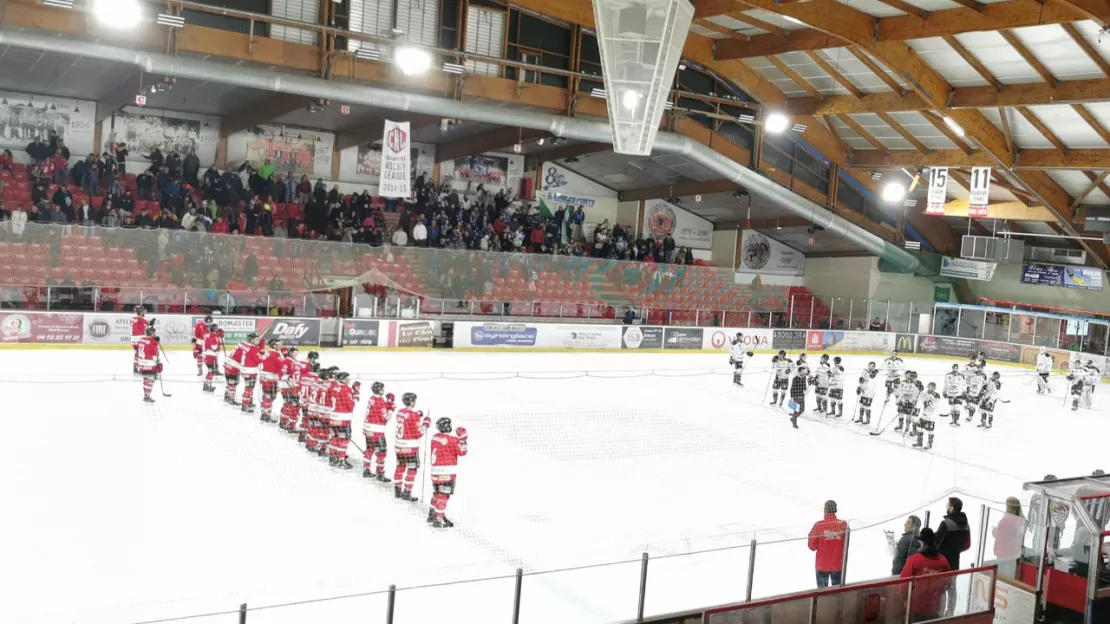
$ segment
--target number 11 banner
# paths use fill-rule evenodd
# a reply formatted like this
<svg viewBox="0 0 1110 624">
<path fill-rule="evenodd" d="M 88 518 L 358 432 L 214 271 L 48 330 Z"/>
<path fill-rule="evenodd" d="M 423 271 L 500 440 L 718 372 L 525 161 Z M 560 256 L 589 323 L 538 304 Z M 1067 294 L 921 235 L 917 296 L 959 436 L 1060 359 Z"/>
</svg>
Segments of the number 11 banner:
<svg viewBox="0 0 1110 624">
<path fill-rule="evenodd" d="M 969 203 L 968 216 L 972 218 L 986 218 L 988 215 L 989 191 L 991 176 L 991 167 L 972 167 L 971 176 L 969 187 L 970 197 Z"/>
<path fill-rule="evenodd" d="M 948 168 L 944 167 L 931 167 L 929 173 L 929 183 L 928 190 L 926 215 L 943 216 L 945 205 L 947 201 Z"/>
</svg>

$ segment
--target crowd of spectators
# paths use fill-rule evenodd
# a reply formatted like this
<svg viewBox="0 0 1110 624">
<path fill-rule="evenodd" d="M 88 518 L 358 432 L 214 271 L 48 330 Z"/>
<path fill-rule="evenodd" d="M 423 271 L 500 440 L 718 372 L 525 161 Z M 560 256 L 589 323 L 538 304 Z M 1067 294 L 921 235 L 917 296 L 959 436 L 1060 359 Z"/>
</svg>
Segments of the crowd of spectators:
<svg viewBox="0 0 1110 624">
<path fill-rule="evenodd" d="M 413 175 L 414 197 L 404 201 L 373 198 L 367 190 L 348 195 L 318 179 L 313 183 L 308 176 L 277 172 L 269 159 L 256 168 L 250 162 L 222 172 L 213 165 L 203 170 L 196 152 L 163 154 L 158 147 L 140 156 L 148 166 L 137 172 L 128 172 L 129 149 L 125 143 L 113 143 L 107 151 L 75 160 L 58 134 L 51 132 L 46 141 L 37 139 L 25 148 L 32 165 L 17 171 L 11 151 L 0 154 L 0 169 L 9 172 L 0 184 L 15 183 L 14 175 L 26 176 L 31 188 L 29 202 L 13 202 L 7 193 L 0 215 L 3 219 L 18 211 L 30 222 L 115 228 L 154 228 L 348 242 L 378 246 L 387 244 L 455 250 L 493 251 L 559 255 L 687 265 L 696 264 L 692 250 L 678 246 L 670 235 L 657 239 L 637 234 L 633 228 L 606 220 L 592 228 L 582 206 L 560 206 L 552 213 L 503 189 L 491 193 L 479 184 L 475 190 L 461 193 L 448 185 L 434 186 L 425 172 Z M 399 213 L 397 220 L 386 221 L 382 210 Z"/>
</svg>

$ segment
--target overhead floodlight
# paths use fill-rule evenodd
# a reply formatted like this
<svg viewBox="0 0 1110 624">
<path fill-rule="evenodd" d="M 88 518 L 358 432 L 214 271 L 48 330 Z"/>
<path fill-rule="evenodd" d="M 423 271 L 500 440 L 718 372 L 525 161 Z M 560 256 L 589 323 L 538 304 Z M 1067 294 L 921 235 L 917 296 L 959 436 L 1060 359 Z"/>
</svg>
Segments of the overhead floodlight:
<svg viewBox="0 0 1110 624">
<path fill-rule="evenodd" d="M 590 93 L 591 97 L 599 98 L 604 100 L 606 97 L 606 93 L 604 89 L 597 88 L 593 88 Z"/>
<path fill-rule="evenodd" d="M 58 8 L 69 9 L 73 9 L 73 0 L 43 0 L 42 3 L 43 5 Z"/>
<path fill-rule="evenodd" d="M 623 93 L 621 100 L 623 106 L 630 111 L 634 111 L 638 107 L 641 96 L 641 94 L 634 90 L 628 90 Z"/>
<path fill-rule="evenodd" d="M 890 203 L 895 203 L 900 202 L 905 198 L 906 192 L 906 187 L 900 183 L 894 182 L 890 182 L 883 187 L 881 195 L 883 200 Z"/>
<path fill-rule="evenodd" d="M 183 28 L 185 21 L 185 17 L 168 14 L 160 14 L 157 15 L 156 22 L 159 25 L 175 28 Z"/>
<path fill-rule="evenodd" d="M 380 52 L 375 48 L 369 46 L 369 44 L 361 43 L 355 52 L 355 56 L 361 60 L 376 61 L 380 58 Z"/>
<path fill-rule="evenodd" d="M 751 114 L 739 114 L 737 117 L 737 121 L 741 123 L 755 123 L 755 116 Z"/>
<path fill-rule="evenodd" d="M 432 55 L 423 49 L 412 46 L 403 46 L 396 49 L 394 53 L 394 61 L 404 74 L 410 76 L 423 74 L 430 69 L 432 62 Z"/>
<path fill-rule="evenodd" d="M 465 66 L 448 62 L 443 64 L 443 72 L 445 73 L 457 75 L 463 75 L 465 72 Z"/>
<path fill-rule="evenodd" d="M 948 116 L 944 116 L 943 120 L 946 126 L 950 128 L 955 134 L 961 138 L 965 136 L 965 132 L 963 128 L 956 122 Z"/>
<path fill-rule="evenodd" d="M 806 124 L 799 123 L 795 123 L 791 128 L 792 131 L 799 134 L 803 134 L 807 131 L 808 127 Z"/>
<path fill-rule="evenodd" d="M 134 28 L 143 18 L 143 12 L 138 0 L 94 0 L 92 4 L 93 13 L 101 23 L 114 28 Z"/>
<path fill-rule="evenodd" d="M 672 102 L 667 100 L 664 104 L 664 110 L 673 110 L 674 106 Z"/>
<path fill-rule="evenodd" d="M 786 130 L 789 124 L 788 118 L 784 115 L 780 113 L 771 113 L 764 121 L 764 128 L 766 132 L 777 134 L 781 133 Z"/>
</svg>

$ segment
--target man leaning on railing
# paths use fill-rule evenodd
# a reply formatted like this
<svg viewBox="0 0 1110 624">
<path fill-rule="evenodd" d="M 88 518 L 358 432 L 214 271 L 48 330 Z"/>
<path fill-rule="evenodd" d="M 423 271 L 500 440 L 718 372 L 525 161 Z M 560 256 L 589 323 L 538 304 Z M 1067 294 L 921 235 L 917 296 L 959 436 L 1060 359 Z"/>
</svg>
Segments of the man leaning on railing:
<svg viewBox="0 0 1110 624">
<path fill-rule="evenodd" d="M 912 595 L 908 607 L 911 614 L 910 622 L 923 622 L 936 619 L 942 616 L 944 598 L 952 581 L 950 578 L 946 578 L 916 580 L 912 586 Z M 923 528 L 918 537 L 922 550 L 909 557 L 900 575 L 901 578 L 924 577 L 945 573 L 951 570 L 948 561 L 935 546 L 935 536 L 931 529 Z M 954 604 L 949 604 L 948 614 L 951 615 Z M 951 596 L 948 601 L 953 601 L 955 596 Z"/>
</svg>

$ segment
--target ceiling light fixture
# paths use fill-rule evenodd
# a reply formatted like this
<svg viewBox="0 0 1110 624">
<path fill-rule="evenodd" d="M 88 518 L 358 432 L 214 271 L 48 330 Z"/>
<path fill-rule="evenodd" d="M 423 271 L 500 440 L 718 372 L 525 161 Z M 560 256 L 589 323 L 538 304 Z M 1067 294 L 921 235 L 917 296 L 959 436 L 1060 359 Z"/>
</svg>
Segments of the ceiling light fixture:
<svg viewBox="0 0 1110 624">
<path fill-rule="evenodd" d="M 906 187 L 900 183 L 894 182 L 890 182 L 883 187 L 881 194 L 882 199 L 887 202 L 892 203 L 900 202 L 905 198 L 906 192 Z"/>
<path fill-rule="evenodd" d="M 94 0 L 92 4 L 93 13 L 101 23 L 114 28 L 134 28 L 143 18 L 143 11 L 138 0 Z"/>
<path fill-rule="evenodd" d="M 784 115 L 780 113 L 771 113 L 766 118 L 763 124 L 765 131 L 775 134 L 779 134 L 786 130 L 789 124 L 788 118 Z"/>
<path fill-rule="evenodd" d="M 943 120 L 946 126 L 948 126 L 955 134 L 961 138 L 965 136 L 965 132 L 963 128 L 956 122 L 948 116 L 943 116 Z"/>
<path fill-rule="evenodd" d="M 412 46 L 405 45 L 395 50 L 394 55 L 394 62 L 401 69 L 402 73 L 408 76 L 420 75 L 428 71 L 431 66 L 432 60 L 431 54 L 425 50 Z"/>
<path fill-rule="evenodd" d="M 641 95 L 638 91 L 632 90 L 626 90 L 622 96 L 621 101 L 624 108 L 630 111 L 635 111 L 638 107 Z"/>
</svg>

